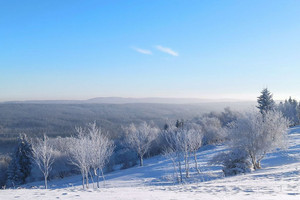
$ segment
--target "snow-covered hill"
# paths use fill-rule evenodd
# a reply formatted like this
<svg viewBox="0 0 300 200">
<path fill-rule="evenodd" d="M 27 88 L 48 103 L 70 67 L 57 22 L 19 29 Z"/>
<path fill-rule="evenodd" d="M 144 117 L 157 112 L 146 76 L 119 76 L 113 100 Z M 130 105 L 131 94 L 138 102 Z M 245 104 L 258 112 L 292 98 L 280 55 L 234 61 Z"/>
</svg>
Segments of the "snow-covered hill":
<svg viewBox="0 0 300 200">
<path fill-rule="evenodd" d="M 80 176 L 75 176 L 48 182 L 52 189 L 46 190 L 42 189 L 42 182 L 37 182 L 25 185 L 23 189 L 9 189 L 0 191 L 0 199 L 6 200 L 15 199 L 88 199 L 88 200 L 99 199 L 131 199 L 217 199 L 300 199 L 300 127 L 295 127 L 290 130 L 289 139 L 289 144 L 287 150 L 283 150 L 268 154 L 262 163 L 263 169 L 245 175 L 241 175 L 230 177 L 224 177 L 220 166 L 212 166 L 208 165 L 209 160 L 219 152 L 226 150 L 226 146 L 222 145 L 216 146 L 207 146 L 201 149 L 198 153 L 202 173 L 198 176 L 192 168 L 192 176 L 182 185 L 174 184 L 173 177 L 173 169 L 172 162 L 163 156 L 158 156 L 145 160 L 145 166 L 141 167 L 137 166 L 126 170 L 117 170 L 106 175 L 106 181 L 101 182 L 102 189 L 90 189 L 86 191 L 82 190 Z M 89 187 L 92 188 L 92 182 Z M 191 166 L 193 164 L 191 159 Z"/>
</svg>

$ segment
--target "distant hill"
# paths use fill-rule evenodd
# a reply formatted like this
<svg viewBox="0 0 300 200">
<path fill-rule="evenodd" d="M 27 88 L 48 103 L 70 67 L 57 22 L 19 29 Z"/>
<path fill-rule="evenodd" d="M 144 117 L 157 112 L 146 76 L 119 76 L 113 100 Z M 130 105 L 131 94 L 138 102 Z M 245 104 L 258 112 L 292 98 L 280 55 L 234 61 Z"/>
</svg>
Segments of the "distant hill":
<svg viewBox="0 0 300 200">
<path fill-rule="evenodd" d="M 155 97 L 143 98 L 135 98 L 113 97 L 96 97 L 98 98 L 94 98 L 86 100 L 36 100 L 20 101 L 16 101 L 2 102 L 5 103 L 24 103 L 45 104 L 88 104 L 92 103 L 105 104 L 119 104 L 140 103 L 146 103 L 167 104 L 192 104 L 213 103 L 226 103 L 233 104 L 231 103 L 244 104 L 253 104 L 256 102 L 252 101 L 244 101 L 233 99 L 211 99 L 189 98 L 159 98 Z"/>
</svg>

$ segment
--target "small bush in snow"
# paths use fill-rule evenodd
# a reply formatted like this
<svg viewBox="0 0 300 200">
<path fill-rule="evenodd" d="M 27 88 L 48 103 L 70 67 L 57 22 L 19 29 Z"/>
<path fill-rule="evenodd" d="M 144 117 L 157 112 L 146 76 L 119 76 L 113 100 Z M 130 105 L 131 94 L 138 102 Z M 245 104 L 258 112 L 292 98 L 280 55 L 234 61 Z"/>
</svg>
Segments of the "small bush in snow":
<svg viewBox="0 0 300 200">
<path fill-rule="evenodd" d="M 248 154 L 244 150 L 238 149 L 236 149 L 229 152 L 219 154 L 212 159 L 211 163 L 214 164 L 219 164 L 223 166 L 223 171 L 225 176 L 230 176 L 239 174 L 244 173 L 250 172 L 252 167 L 250 162 L 248 160 Z"/>
</svg>

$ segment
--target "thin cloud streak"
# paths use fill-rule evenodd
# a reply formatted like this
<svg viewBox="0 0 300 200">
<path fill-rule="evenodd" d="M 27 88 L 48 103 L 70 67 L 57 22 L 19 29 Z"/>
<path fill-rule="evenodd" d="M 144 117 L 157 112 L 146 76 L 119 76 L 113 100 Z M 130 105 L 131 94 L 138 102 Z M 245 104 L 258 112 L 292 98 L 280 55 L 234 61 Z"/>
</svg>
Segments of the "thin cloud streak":
<svg viewBox="0 0 300 200">
<path fill-rule="evenodd" d="M 152 52 L 150 50 L 138 48 L 136 47 L 132 47 L 132 49 L 139 53 L 148 55 L 152 55 Z"/>
<path fill-rule="evenodd" d="M 156 47 L 155 45 L 156 49 L 160 51 L 168 54 L 174 56 L 179 56 L 179 53 L 176 52 L 170 48 L 161 46 L 162 45 L 156 45 Z"/>
</svg>

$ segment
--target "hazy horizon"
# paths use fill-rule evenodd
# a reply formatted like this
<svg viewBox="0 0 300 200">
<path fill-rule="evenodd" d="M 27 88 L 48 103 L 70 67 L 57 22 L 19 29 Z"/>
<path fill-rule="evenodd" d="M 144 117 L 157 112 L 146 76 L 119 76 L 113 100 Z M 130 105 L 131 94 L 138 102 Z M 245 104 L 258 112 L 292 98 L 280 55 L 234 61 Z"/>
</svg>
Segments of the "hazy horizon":
<svg viewBox="0 0 300 200">
<path fill-rule="evenodd" d="M 37 101 L 87 101 L 95 99 L 135 99 L 139 100 L 144 99 L 159 99 L 188 100 L 197 100 L 201 102 L 252 102 L 257 101 L 257 97 L 251 99 L 241 98 L 212 98 L 182 97 L 164 97 L 160 96 L 156 97 L 157 96 L 150 97 L 152 96 L 138 97 L 118 96 L 94 96 L 96 97 L 84 98 L 34 98 L 29 98 L 9 99 L 0 99 L 0 102 L 16 102 Z M 281 99 L 275 97 L 274 100 L 277 101 L 284 101 L 284 100 L 289 98 L 290 96 L 293 97 L 292 95 L 281 98 Z M 259 92 L 257 96 L 261 94 Z"/>
<path fill-rule="evenodd" d="M 0 103 L 53 103 L 106 103 L 104 104 L 110 103 L 115 104 L 115 103 L 119 104 L 128 103 L 156 103 L 161 104 L 159 103 L 166 104 L 190 104 L 213 103 L 256 103 L 257 99 L 250 100 L 246 99 L 240 99 L 222 98 L 218 99 L 192 98 L 188 98 L 166 97 L 136 97 L 138 98 L 132 97 L 122 97 L 112 96 L 110 97 L 97 97 L 86 99 L 32 99 L 16 100 L 0 101 Z M 283 101 L 286 99 L 274 99 L 276 103 L 277 102 Z"/>
</svg>

